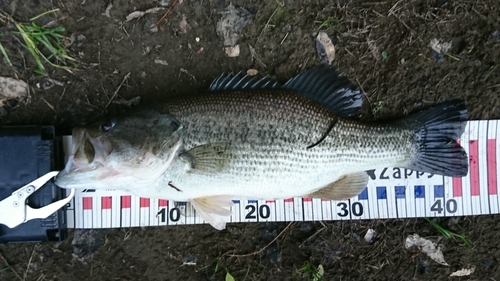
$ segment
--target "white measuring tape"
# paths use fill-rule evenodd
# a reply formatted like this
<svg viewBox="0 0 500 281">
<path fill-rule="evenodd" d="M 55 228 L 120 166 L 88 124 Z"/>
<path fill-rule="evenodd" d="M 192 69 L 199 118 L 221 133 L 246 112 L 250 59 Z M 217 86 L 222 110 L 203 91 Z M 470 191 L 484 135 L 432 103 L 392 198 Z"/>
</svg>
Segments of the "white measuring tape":
<svg viewBox="0 0 500 281">
<path fill-rule="evenodd" d="M 497 176 L 500 172 L 497 161 L 500 157 L 500 149 L 497 149 L 497 139 L 500 139 L 500 119 L 487 121 L 469 121 L 459 141 L 469 155 L 470 162 L 468 176 L 461 178 L 446 177 L 397 168 L 379 169 L 369 173 L 370 179 L 365 190 L 357 196 L 347 200 L 328 200 L 305 198 L 293 198 L 281 200 L 234 200 L 230 222 L 318 221 L 394 218 L 436 217 L 493 214 L 500 212 Z M 84 189 L 78 191 L 67 209 L 68 228 L 103 228 L 198 224 L 205 223 L 200 217 L 182 216 L 181 208 L 189 208 L 185 212 L 189 213 L 191 206 L 186 203 L 137 197 L 121 191 Z"/>
</svg>

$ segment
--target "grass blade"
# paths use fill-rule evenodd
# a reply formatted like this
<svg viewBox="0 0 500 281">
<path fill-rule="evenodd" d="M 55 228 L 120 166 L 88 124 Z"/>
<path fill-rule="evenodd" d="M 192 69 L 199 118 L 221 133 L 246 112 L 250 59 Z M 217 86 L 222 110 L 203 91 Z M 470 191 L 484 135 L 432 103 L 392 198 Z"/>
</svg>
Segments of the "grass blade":
<svg viewBox="0 0 500 281">
<path fill-rule="evenodd" d="M 432 226 L 436 228 L 437 231 L 447 239 L 455 237 L 459 238 L 468 248 L 472 248 L 472 246 L 469 241 L 468 241 L 464 235 L 455 233 L 446 229 L 445 229 L 438 224 L 432 220 L 428 218 L 425 218 Z"/>
<path fill-rule="evenodd" d="M 9 65 L 9 66 L 13 67 L 12 63 L 9 56 L 8 55 L 5 50 L 5 49 L 1 43 L 0 44 L 0 50 L 6 60 Z"/>
<path fill-rule="evenodd" d="M 50 13 L 54 13 L 59 11 L 61 9 L 57 8 L 56 9 L 50 10 L 36 16 L 30 19 L 30 21 L 34 21 L 39 18 Z"/>
</svg>

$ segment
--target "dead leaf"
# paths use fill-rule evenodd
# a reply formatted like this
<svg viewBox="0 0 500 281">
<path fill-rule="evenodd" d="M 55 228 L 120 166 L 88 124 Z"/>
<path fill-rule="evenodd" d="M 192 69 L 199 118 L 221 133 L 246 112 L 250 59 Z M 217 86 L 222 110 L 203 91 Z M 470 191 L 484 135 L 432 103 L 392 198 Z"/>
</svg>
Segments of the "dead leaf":
<svg viewBox="0 0 500 281">
<path fill-rule="evenodd" d="M 450 50 L 452 46 L 452 42 L 441 42 L 443 41 L 436 38 L 435 38 L 431 40 L 429 45 L 431 48 L 432 49 L 438 53 L 444 54 Z"/>
<path fill-rule="evenodd" d="M 110 3 L 107 7 L 105 11 L 102 15 L 103 15 L 109 18 L 111 17 L 110 14 L 110 10 L 112 9 L 113 5 Z"/>
<path fill-rule="evenodd" d="M 8 102 L 6 101 L 12 100 L 23 101 L 28 99 L 28 84 L 22 80 L 18 80 L 8 77 L 0 77 L 0 107 L 2 107 Z"/>
<path fill-rule="evenodd" d="M 157 64 L 164 65 L 164 66 L 168 66 L 168 65 L 167 61 L 156 58 L 154 62 Z"/>
<path fill-rule="evenodd" d="M 233 47 L 225 47 L 225 51 L 227 56 L 231 57 L 235 57 L 239 56 L 240 50 L 239 44 L 238 44 Z"/>
<path fill-rule="evenodd" d="M 444 257 L 442 251 L 431 241 L 424 238 L 422 238 L 417 234 L 412 234 L 414 235 L 409 235 L 406 239 L 405 247 L 408 249 L 414 246 L 418 247 L 419 249 L 433 260 L 443 265 L 449 266 L 444 259 Z"/>
<path fill-rule="evenodd" d="M 129 107 L 137 105 L 140 103 L 140 96 L 138 96 L 128 100 L 113 101 L 114 104 L 123 105 L 125 105 Z"/>
<path fill-rule="evenodd" d="M 145 13 L 146 12 L 140 11 L 135 11 L 133 12 L 128 15 L 127 14 L 126 21 L 130 21 L 134 19 L 142 17 Z"/>
<path fill-rule="evenodd" d="M 219 13 L 223 15 L 221 19 L 217 23 L 216 30 L 219 35 L 223 37 L 224 41 L 224 46 L 235 46 L 240 36 L 242 29 L 249 24 L 253 22 L 254 15 L 249 12 L 249 11 L 242 7 L 236 7 L 231 4 L 221 13 Z"/>
<path fill-rule="evenodd" d="M 325 32 L 319 32 L 316 38 L 316 47 L 317 53 L 321 61 L 328 64 L 331 64 L 335 58 L 335 48 L 331 40 Z"/>
<path fill-rule="evenodd" d="M 137 18 L 139 18 L 145 15 L 146 14 L 152 13 L 156 13 L 161 11 L 165 9 L 161 7 L 155 7 L 157 8 L 152 8 L 145 11 L 135 11 L 126 16 L 126 20 L 127 22 Z"/>
<path fill-rule="evenodd" d="M 470 269 L 466 269 L 466 268 L 456 271 L 450 274 L 450 277 L 453 277 L 468 276 L 475 272 L 475 267 L 471 267 Z"/>
<path fill-rule="evenodd" d="M 187 21 L 187 20 L 185 16 L 183 16 L 183 17 L 179 24 L 179 28 L 182 33 L 185 34 L 191 30 L 191 26 Z"/>
<path fill-rule="evenodd" d="M 247 71 L 247 75 L 252 76 L 254 76 L 258 74 L 259 72 L 258 70 L 254 69 L 248 69 Z"/>
</svg>

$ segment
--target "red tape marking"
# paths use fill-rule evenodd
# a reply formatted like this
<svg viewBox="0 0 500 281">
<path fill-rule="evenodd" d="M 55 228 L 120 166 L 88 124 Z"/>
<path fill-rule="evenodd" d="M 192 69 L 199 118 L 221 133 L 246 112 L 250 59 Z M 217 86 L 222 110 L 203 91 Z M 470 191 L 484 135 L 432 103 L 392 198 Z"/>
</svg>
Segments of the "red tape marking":
<svg viewBox="0 0 500 281">
<path fill-rule="evenodd" d="M 284 202 L 287 203 L 293 203 L 294 201 L 294 199 L 292 198 L 287 198 L 289 199 L 285 199 Z"/>
<path fill-rule="evenodd" d="M 83 200 L 83 210 L 92 210 L 92 197 L 84 197 L 82 198 Z"/>
<path fill-rule="evenodd" d="M 478 152 L 478 141 L 476 140 L 470 140 L 469 145 L 469 149 L 470 173 L 471 195 L 472 196 L 479 196 L 480 194 L 479 181 L 479 173 Z"/>
<path fill-rule="evenodd" d="M 121 208 L 124 209 L 131 208 L 131 196 L 121 196 Z"/>
<path fill-rule="evenodd" d="M 452 181 L 453 189 L 453 197 L 462 197 L 462 178 L 458 177 L 453 177 Z"/>
<path fill-rule="evenodd" d="M 497 173 L 496 152 L 496 139 L 488 139 L 487 144 L 487 157 L 488 185 L 488 191 L 489 195 L 496 195 L 498 191 L 497 190 Z"/>
<path fill-rule="evenodd" d="M 462 197 L 462 178 L 458 177 L 453 177 L 452 180 L 453 193 L 453 197 Z M 460 144 L 460 140 L 457 140 L 457 143 Z"/>
<path fill-rule="evenodd" d="M 148 198 L 142 198 L 141 196 L 140 201 L 140 207 L 143 208 L 149 208 L 150 206 L 150 199 Z"/>
<path fill-rule="evenodd" d="M 159 199 L 158 203 L 159 207 L 168 207 L 168 200 L 160 199 Z"/>
<path fill-rule="evenodd" d="M 108 197 L 101 197 L 101 209 L 111 209 L 112 207 L 112 197 L 110 196 Z"/>
</svg>

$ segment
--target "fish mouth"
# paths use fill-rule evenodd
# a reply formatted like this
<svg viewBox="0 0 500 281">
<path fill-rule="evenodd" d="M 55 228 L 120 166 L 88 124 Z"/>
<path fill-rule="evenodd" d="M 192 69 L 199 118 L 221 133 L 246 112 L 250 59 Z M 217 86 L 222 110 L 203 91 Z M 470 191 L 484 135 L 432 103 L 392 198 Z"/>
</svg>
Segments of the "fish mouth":
<svg viewBox="0 0 500 281">
<path fill-rule="evenodd" d="M 72 145 L 69 157 L 64 170 L 66 173 L 75 172 L 82 172 L 96 169 L 105 165 L 106 160 L 112 151 L 112 147 L 110 141 L 102 137 L 93 137 L 83 128 L 76 128 L 73 130 Z"/>
<path fill-rule="evenodd" d="M 108 189 L 122 189 L 128 185 L 140 188 L 148 188 L 155 184 L 160 177 L 165 173 L 181 150 L 183 145 L 182 139 L 180 139 L 171 147 L 167 157 L 163 159 L 149 153 L 140 157 L 125 161 L 119 162 L 114 156 L 106 162 L 106 158 L 111 151 L 110 142 L 105 139 L 99 138 L 92 138 L 83 134 L 83 136 L 75 134 L 76 137 L 73 149 L 75 153 L 69 157 L 66 167 L 55 177 L 55 184 L 62 188 L 74 188 L 79 189 L 83 188 Z M 138 162 L 139 158 L 143 159 Z"/>
</svg>

